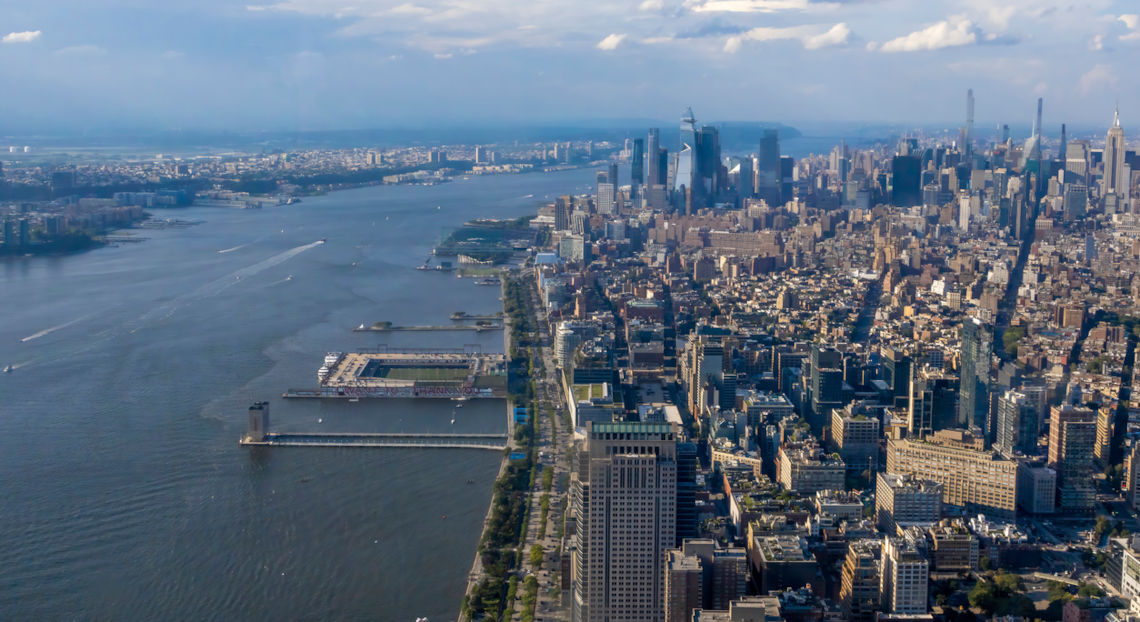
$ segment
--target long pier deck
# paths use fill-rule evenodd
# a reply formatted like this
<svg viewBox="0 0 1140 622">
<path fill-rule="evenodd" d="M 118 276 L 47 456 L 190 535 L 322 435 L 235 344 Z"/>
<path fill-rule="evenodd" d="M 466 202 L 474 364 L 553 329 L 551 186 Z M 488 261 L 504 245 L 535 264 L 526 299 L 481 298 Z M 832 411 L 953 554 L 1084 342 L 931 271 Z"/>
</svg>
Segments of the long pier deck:
<svg viewBox="0 0 1140 622">
<path fill-rule="evenodd" d="M 498 323 L 493 325 L 440 325 L 436 326 L 426 325 L 400 326 L 366 326 L 354 328 L 352 332 L 414 332 L 437 331 L 466 331 L 483 332 L 499 330 L 503 330 L 503 323 Z"/>
<path fill-rule="evenodd" d="M 507 434 L 389 433 L 268 433 L 261 440 L 242 438 L 239 443 L 244 446 L 320 447 L 393 448 L 433 448 L 476 449 L 502 451 L 506 449 Z"/>
</svg>

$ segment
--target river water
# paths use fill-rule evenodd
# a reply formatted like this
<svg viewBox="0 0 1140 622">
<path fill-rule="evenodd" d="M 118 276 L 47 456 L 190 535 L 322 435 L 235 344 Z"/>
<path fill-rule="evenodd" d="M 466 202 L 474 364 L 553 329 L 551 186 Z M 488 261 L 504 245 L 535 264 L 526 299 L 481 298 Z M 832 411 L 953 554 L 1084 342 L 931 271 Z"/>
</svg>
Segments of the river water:
<svg viewBox="0 0 1140 622">
<path fill-rule="evenodd" d="M 488 351 L 502 351 L 502 333 L 351 333 L 359 323 L 446 324 L 452 311 L 487 313 L 500 309 L 499 290 L 443 273 L 416 271 L 439 238 L 469 218 L 522 216 L 558 194 L 588 191 L 596 171 L 586 170 L 475 178 L 429 187 L 370 187 L 310 198 L 297 205 L 242 211 L 208 208 L 153 211 L 155 217 L 205 221 L 197 226 L 136 232 L 148 240 L 66 257 L 30 258 L 0 263 L 0 364 L 16 368 L 0 379 L 0 619 L 159 620 L 410 620 L 426 615 L 434 622 L 456 617 L 501 456 L 493 451 L 459 450 L 281 448 L 252 451 L 237 446 L 251 402 L 270 401 L 273 428 L 280 431 L 502 432 L 507 420 L 503 400 L 471 400 L 458 409 L 448 400 L 285 401 L 279 397 L 287 387 L 312 387 L 325 352 L 379 345 L 454 347 L 477 343 Z"/>
</svg>

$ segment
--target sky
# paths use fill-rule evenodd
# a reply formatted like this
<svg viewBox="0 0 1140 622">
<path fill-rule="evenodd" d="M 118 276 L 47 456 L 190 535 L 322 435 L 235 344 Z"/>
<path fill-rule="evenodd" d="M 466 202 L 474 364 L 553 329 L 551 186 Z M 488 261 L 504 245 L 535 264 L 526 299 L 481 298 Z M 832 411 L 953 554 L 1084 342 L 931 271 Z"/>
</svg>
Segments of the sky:
<svg viewBox="0 0 1140 622">
<path fill-rule="evenodd" d="M 1031 123 L 1037 96 L 1045 97 L 1045 126 L 1067 123 L 1107 127 L 1118 100 L 1124 125 L 1140 116 L 1140 83 L 1128 74 L 1140 62 L 1140 2 L 1133 0 L 89 0 L 0 0 L 0 131 L 152 129 L 307 130 L 516 123 L 546 124 L 608 119 L 675 119 L 690 105 L 700 121 L 769 121 L 795 124 L 818 120 L 899 124 L 962 124 L 966 88 L 974 88 L 978 125 Z"/>
</svg>

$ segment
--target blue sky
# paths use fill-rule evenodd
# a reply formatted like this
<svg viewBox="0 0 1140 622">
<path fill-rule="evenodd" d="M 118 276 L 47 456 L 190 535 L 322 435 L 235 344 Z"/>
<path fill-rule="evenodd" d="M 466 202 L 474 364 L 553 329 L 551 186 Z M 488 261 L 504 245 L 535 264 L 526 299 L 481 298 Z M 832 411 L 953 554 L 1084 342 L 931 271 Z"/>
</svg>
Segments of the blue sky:
<svg viewBox="0 0 1140 622">
<path fill-rule="evenodd" d="M 1046 123 L 1108 125 L 1117 99 L 1125 122 L 1140 117 L 1140 85 L 1128 72 L 1140 59 L 1140 2 L 1107 0 L 269 0 L 42 0 L 38 2 L 0 0 L 0 126 L 3 130 L 67 128 L 329 129 L 474 122 L 538 123 L 605 118 L 674 118 L 690 104 L 700 120 L 762 120 L 795 123 L 817 119 L 895 123 L 961 123 L 966 88 L 976 90 L 978 124 L 1030 122 L 1036 96 L 1046 97 Z"/>
</svg>

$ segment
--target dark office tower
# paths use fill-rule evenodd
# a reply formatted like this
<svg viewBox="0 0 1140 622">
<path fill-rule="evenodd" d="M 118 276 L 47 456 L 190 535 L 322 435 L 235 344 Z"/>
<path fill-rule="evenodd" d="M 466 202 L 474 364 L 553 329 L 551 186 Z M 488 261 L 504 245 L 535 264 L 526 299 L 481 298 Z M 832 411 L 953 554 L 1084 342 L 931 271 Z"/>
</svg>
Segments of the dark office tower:
<svg viewBox="0 0 1140 622">
<path fill-rule="evenodd" d="M 576 520 L 574 538 L 570 546 L 572 567 L 571 620 L 586 622 L 663 622 L 665 609 L 665 575 L 667 550 L 675 546 L 678 462 L 677 455 L 678 428 L 660 423 L 591 423 L 579 469 L 571 475 L 572 515 Z"/>
<path fill-rule="evenodd" d="M 630 196 L 635 202 L 641 200 L 641 188 L 644 183 L 644 166 L 645 160 L 644 143 L 643 139 L 638 138 L 633 140 L 631 159 L 631 183 Z"/>
<path fill-rule="evenodd" d="M 780 189 L 781 201 L 785 203 L 793 198 L 793 190 L 795 162 L 793 158 L 785 155 L 780 157 Z"/>
<path fill-rule="evenodd" d="M 935 431 L 957 427 L 957 398 L 958 378 L 935 368 L 925 368 L 918 370 L 912 369 L 912 377 L 910 385 L 908 412 L 908 435 L 921 438 Z"/>
<path fill-rule="evenodd" d="M 883 353 L 882 364 L 883 378 L 890 388 L 894 399 L 891 406 L 898 408 L 907 406 L 909 399 L 911 368 L 912 363 L 910 358 L 903 353 L 893 349 L 886 349 Z"/>
<path fill-rule="evenodd" d="M 972 148 L 974 129 L 974 106 L 975 104 L 973 90 L 968 88 L 967 97 L 967 110 L 966 133 L 966 141 L 963 147 L 963 152 L 968 158 L 972 153 Z"/>
<path fill-rule="evenodd" d="M 809 423 L 817 434 L 821 432 L 824 423 L 830 421 L 831 409 L 842 407 L 843 377 L 843 353 L 832 347 L 816 346 L 811 349 L 810 364 L 810 402 Z"/>
<path fill-rule="evenodd" d="M 1004 144 L 1008 142 L 1010 138 L 1010 130 L 1008 124 L 1003 124 L 1001 127 L 1002 132 L 1001 137 L 1001 143 Z"/>
<path fill-rule="evenodd" d="M 718 131 L 715 127 L 705 126 L 696 131 L 696 171 L 694 177 L 694 184 L 699 191 L 701 200 L 698 205 L 703 206 L 707 204 L 709 198 L 714 197 L 723 189 L 723 181 L 721 177 L 721 154 Z"/>
<path fill-rule="evenodd" d="M 676 516 L 676 546 L 680 546 L 685 539 L 699 537 L 696 499 L 698 462 L 698 447 L 696 443 L 690 442 L 679 442 L 677 446 L 677 493 Z"/>
<path fill-rule="evenodd" d="M 570 195 L 563 195 L 556 198 L 555 203 L 554 218 L 555 222 L 554 229 L 558 231 L 568 230 L 570 227 L 570 218 L 572 199 Z"/>
<path fill-rule="evenodd" d="M 903 207 L 907 207 L 920 204 L 922 199 L 920 180 L 921 180 L 921 168 L 919 158 L 915 156 L 901 155 L 895 155 L 892 161 L 892 205 Z"/>
<path fill-rule="evenodd" d="M 760 142 L 757 161 L 756 192 L 757 196 L 765 201 L 771 206 L 775 207 L 783 204 L 781 193 L 782 178 L 781 161 L 778 131 L 773 129 L 765 129 Z"/>
<path fill-rule="evenodd" d="M 639 185 L 645 183 L 644 174 L 645 150 L 645 141 L 639 137 L 632 140 L 631 167 L 631 182 Z"/>
<path fill-rule="evenodd" d="M 755 160 L 751 157 L 733 158 L 733 165 L 730 170 L 730 176 L 732 171 L 736 171 L 736 187 L 737 193 L 740 198 L 749 198 L 754 195 L 755 187 L 754 177 L 755 175 Z"/>
<path fill-rule="evenodd" d="M 658 185 L 663 183 L 661 174 L 660 159 L 659 153 L 660 149 L 658 128 L 650 128 L 648 132 L 647 150 L 646 155 L 647 159 L 646 184 L 648 186 Z"/>
<path fill-rule="evenodd" d="M 959 422 L 965 427 L 976 427 L 983 431 L 987 445 L 991 444 L 994 439 L 995 426 L 990 422 L 989 411 L 990 368 L 993 338 L 992 327 L 975 318 L 969 318 L 960 326 L 961 348 Z"/>
<path fill-rule="evenodd" d="M 1059 161 L 1061 164 L 1061 168 L 1064 168 L 1066 160 L 1067 146 L 1067 131 L 1066 124 L 1061 124 L 1061 132 L 1058 152 L 1054 158 L 1055 161 Z"/>
</svg>

